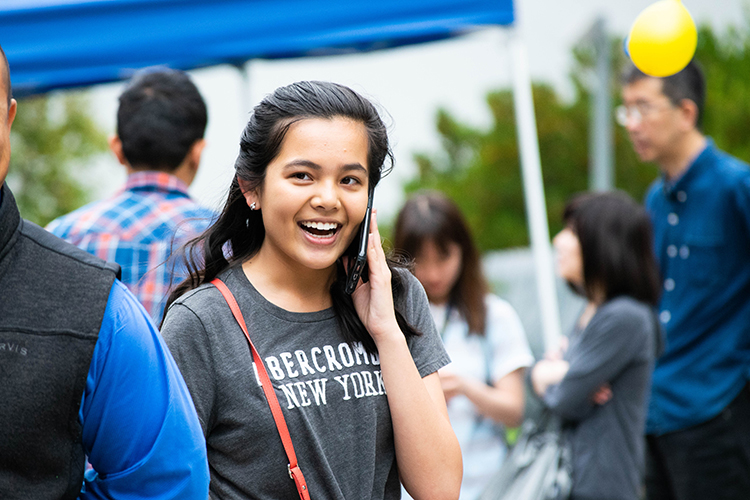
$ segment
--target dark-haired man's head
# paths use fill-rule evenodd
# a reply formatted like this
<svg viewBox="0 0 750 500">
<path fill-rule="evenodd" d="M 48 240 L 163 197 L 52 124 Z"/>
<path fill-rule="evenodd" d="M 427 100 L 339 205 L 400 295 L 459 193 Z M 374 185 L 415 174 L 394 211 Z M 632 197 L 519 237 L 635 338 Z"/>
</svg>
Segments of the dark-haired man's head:
<svg viewBox="0 0 750 500">
<path fill-rule="evenodd" d="M 626 71 L 623 77 L 623 105 L 618 110 L 618 121 L 627 129 L 635 150 L 642 161 L 654 162 L 662 166 L 668 166 L 672 163 L 683 163 L 683 157 L 701 134 L 700 129 L 702 121 L 705 96 L 705 83 L 703 75 L 697 64 L 693 60 L 686 68 L 674 75 L 663 78 L 657 78 L 645 74 L 633 66 Z"/>
<path fill-rule="evenodd" d="M 167 69 L 163 70 L 142 72 L 133 78 L 120 96 L 117 118 L 117 136 L 111 139 L 110 144 L 119 161 L 134 170 L 158 170 L 173 173 L 187 161 L 193 163 L 196 171 L 204 143 L 203 139 L 207 122 L 206 106 L 198 90 L 185 72 Z"/>
<path fill-rule="evenodd" d="M 8 62 L 2 47 L 0 47 L 0 69 L 2 81 L 0 85 L 0 172 L 0 186 L 2 186 L 8 171 L 10 160 L 10 131 L 16 112 L 16 102 L 12 97 L 11 93 L 10 72 Z"/>
</svg>

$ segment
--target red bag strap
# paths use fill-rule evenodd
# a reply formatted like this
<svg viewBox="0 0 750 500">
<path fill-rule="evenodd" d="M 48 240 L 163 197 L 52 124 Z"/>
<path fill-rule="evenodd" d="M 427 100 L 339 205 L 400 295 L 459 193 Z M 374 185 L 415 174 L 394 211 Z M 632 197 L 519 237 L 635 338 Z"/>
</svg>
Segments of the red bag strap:
<svg viewBox="0 0 750 500">
<path fill-rule="evenodd" d="M 288 473 L 295 483 L 301 500 L 310 500 L 309 492 L 303 475 L 298 463 L 289 431 L 276 395 L 262 360 L 251 340 L 245 322 L 238 305 L 232 293 L 220 279 L 216 278 L 210 282 L 219 290 L 229 306 L 235 318 L 242 330 L 249 344 L 262 385 L 263 390 L 270 408 L 289 462 L 288 467 Z"/>
</svg>

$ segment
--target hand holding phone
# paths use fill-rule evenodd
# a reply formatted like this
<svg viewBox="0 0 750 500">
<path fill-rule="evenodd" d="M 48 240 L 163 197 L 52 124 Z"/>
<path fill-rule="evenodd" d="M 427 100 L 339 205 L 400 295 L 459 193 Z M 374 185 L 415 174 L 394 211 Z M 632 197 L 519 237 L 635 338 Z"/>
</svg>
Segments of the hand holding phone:
<svg viewBox="0 0 750 500">
<path fill-rule="evenodd" d="M 367 249 L 373 201 L 374 190 L 370 190 L 368 197 L 368 202 L 365 216 L 360 226 L 356 241 L 356 254 L 350 257 L 347 273 L 347 278 L 345 292 L 350 295 L 354 292 L 361 277 L 366 280 Z"/>
</svg>

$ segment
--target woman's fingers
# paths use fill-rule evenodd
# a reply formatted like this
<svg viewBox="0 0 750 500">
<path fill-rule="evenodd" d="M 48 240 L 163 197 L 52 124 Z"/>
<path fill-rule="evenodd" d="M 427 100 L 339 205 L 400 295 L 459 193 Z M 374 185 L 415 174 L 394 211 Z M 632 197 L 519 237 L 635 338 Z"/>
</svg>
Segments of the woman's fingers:
<svg viewBox="0 0 750 500">
<path fill-rule="evenodd" d="M 613 395 L 611 387 L 608 383 L 602 386 L 593 394 L 592 399 L 595 404 L 599 405 L 603 405 L 612 399 Z"/>
<path fill-rule="evenodd" d="M 394 324 L 398 330 L 396 323 L 391 285 L 391 272 L 388 266 L 382 245 L 378 228 L 376 211 L 373 209 L 369 237 L 367 257 L 369 269 L 369 278 L 368 283 L 361 285 L 355 293 L 361 319 L 376 342 L 384 334 L 392 334 Z"/>
<path fill-rule="evenodd" d="M 377 210 L 373 209 L 371 221 L 369 240 L 368 258 L 371 274 L 373 270 L 379 275 L 387 276 L 388 269 L 377 223 Z"/>
</svg>

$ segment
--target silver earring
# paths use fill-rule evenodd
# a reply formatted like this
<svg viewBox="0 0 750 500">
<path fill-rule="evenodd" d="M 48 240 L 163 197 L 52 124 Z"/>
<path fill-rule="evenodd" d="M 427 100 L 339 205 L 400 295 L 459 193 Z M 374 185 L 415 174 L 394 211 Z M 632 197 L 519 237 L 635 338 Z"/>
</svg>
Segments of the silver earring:
<svg viewBox="0 0 750 500">
<path fill-rule="evenodd" d="M 256 202 L 252 202 L 250 206 L 250 210 L 256 210 Z"/>
</svg>

